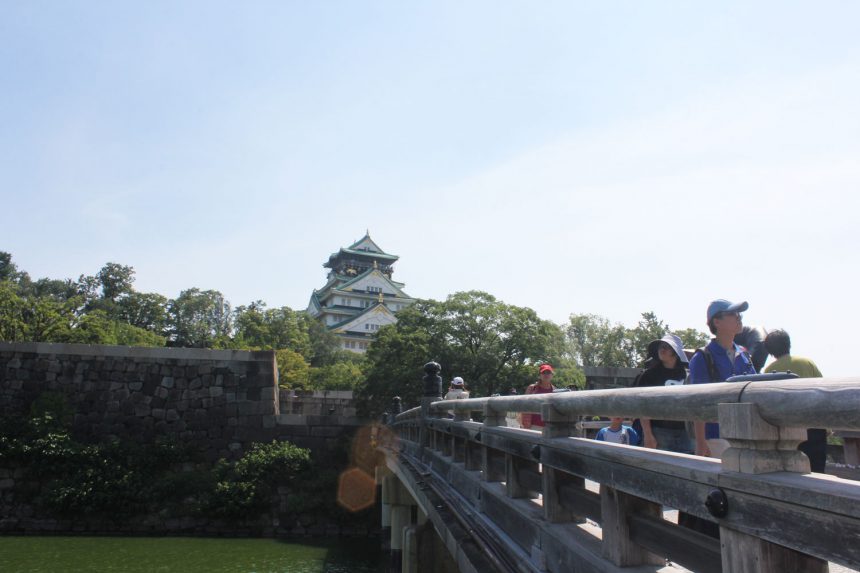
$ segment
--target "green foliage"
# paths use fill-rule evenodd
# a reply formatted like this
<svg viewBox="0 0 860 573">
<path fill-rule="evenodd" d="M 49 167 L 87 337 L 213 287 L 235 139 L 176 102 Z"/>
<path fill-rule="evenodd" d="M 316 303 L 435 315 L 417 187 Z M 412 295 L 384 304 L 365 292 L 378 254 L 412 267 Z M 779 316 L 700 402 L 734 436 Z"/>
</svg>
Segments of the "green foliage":
<svg viewBox="0 0 860 573">
<path fill-rule="evenodd" d="M 409 327 L 403 319 L 404 315 L 421 312 L 411 307 L 400 312 L 398 323 L 381 327 L 366 354 L 367 364 L 365 384 L 360 386 L 356 394 L 357 405 L 360 413 L 368 417 L 378 417 L 388 408 L 394 396 L 400 396 L 405 404 L 416 405 L 423 391 L 421 379 L 423 375 L 423 366 L 431 357 L 429 332 L 413 327 Z"/>
<path fill-rule="evenodd" d="M 360 366 L 357 362 L 349 361 L 345 361 L 319 367 L 314 367 L 310 369 L 310 382 L 307 389 L 314 390 L 354 390 L 362 384 L 364 380 L 364 375 Z"/>
<path fill-rule="evenodd" d="M 681 339 L 685 349 L 694 349 L 703 347 L 708 344 L 711 338 L 709 334 L 691 328 L 673 331 L 673 333 Z"/>
<path fill-rule="evenodd" d="M 146 293 L 130 292 L 118 300 L 116 309 L 117 319 L 132 326 L 149 331 L 157 335 L 164 335 L 167 323 L 167 312 L 168 298 L 156 293 Z"/>
<path fill-rule="evenodd" d="M 266 309 L 263 301 L 256 301 L 247 307 L 243 306 L 238 307 L 235 312 L 235 324 L 234 347 L 272 350 L 287 349 L 300 354 L 307 362 L 313 358 L 313 349 L 311 344 L 310 337 L 303 318 L 304 313 L 295 311 L 287 307 L 283 307 L 275 309 Z"/>
<path fill-rule="evenodd" d="M 602 366 L 617 367 L 633 366 L 631 358 L 631 346 L 627 337 L 627 329 L 621 324 L 611 324 L 606 318 L 591 314 L 571 314 L 566 331 L 569 355 L 578 364 L 584 367 Z"/>
<path fill-rule="evenodd" d="M 307 388 L 310 381 L 310 366 L 305 360 L 302 355 L 289 349 L 280 349 L 275 352 L 279 376 L 279 386 L 283 388 Z"/>
<path fill-rule="evenodd" d="M 358 392 L 362 411 L 375 416 L 385 409 L 393 396 L 398 395 L 404 400 L 404 406 L 415 405 L 421 390 L 422 365 L 432 359 L 443 365 L 445 381 L 454 376 L 462 376 L 474 397 L 505 392 L 512 387 L 522 389 L 536 377 L 537 363 L 559 361 L 563 350 L 563 334 L 554 323 L 540 319 L 532 309 L 505 304 L 488 293 L 475 291 L 451 294 L 445 301 L 420 301 L 399 313 L 397 324 L 381 328 L 367 354 L 367 384 Z"/>
<path fill-rule="evenodd" d="M 214 483 L 210 489 L 199 492 L 197 508 L 200 513 L 216 517 L 232 519 L 249 516 L 256 510 L 260 510 L 267 506 L 276 486 L 289 486 L 306 473 L 311 466 L 310 451 L 296 446 L 288 442 L 273 441 L 267 444 L 253 444 L 250 450 L 233 465 L 221 459 L 213 469 Z"/>
<path fill-rule="evenodd" d="M 30 502 L 54 515 L 63 516 L 98 515 L 119 520 L 133 516 L 165 511 L 172 515 L 200 515 L 235 519 L 251 516 L 267 506 L 275 489 L 280 486 L 289 486 L 306 475 L 311 465 L 309 451 L 286 442 L 253 445 L 241 459 L 234 463 L 221 460 L 210 469 L 183 471 L 179 469 L 184 463 L 198 461 L 194 452 L 173 442 L 164 440 L 146 444 L 114 441 L 86 445 L 73 439 L 64 423 L 66 406 L 57 395 L 44 395 L 33 407 L 33 415 L 27 419 L 5 419 L 0 422 L 0 464 L 17 463 L 26 468 L 26 481 L 37 481 L 44 484 L 41 491 L 27 492 Z"/>
<path fill-rule="evenodd" d="M 611 324 L 606 318 L 590 314 L 571 315 L 566 330 L 566 334 L 569 356 L 580 366 L 640 367 L 645 359 L 649 342 L 660 338 L 671 331 L 669 326 L 657 318 L 653 312 L 644 312 L 636 327 L 629 329 L 619 323 Z M 682 339 L 685 348 L 696 348 L 708 342 L 710 336 L 694 329 L 684 329 L 673 332 Z"/>
<path fill-rule="evenodd" d="M 170 301 L 168 308 L 168 327 L 171 346 L 209 348 L 229 347 L 229 339 L 232 328 L 232 316 L 229 304 L 220 292 L 213 290 L 202 291 L 196 288 L 181 291 L 177 299 Z"/>
</svg>

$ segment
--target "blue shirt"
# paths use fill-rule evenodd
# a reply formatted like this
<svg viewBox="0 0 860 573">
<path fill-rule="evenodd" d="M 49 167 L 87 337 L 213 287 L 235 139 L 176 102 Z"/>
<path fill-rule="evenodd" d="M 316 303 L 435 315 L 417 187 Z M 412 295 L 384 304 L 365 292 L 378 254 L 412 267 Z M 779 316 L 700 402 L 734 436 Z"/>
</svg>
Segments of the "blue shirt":
<svg viewBox="0 0 860 573">
<path fill-rule="evenodd" d="M 690 383 L 697 384 L 726 381 L 730 376 L 756 373 L 748 354 L 743 347 L 733 343 L 735 354 L 734 362 L 730 359 L 728 351 L 717 343 L 715 338 L 705 347 L 713 359 L 716 380 L 712 380 L 704 356 L 700 353 L 695 354 L 691 360 L 689 365 Z M 705 438 L 710 439 L 719 438 L 719 424 L 710 422 L 706 424 Z"/>
<path fill-rule="evenodd" d="M 640 439 L 638 434 L 631 426 L 622 425 L 618 431 L 611 430 L 610 427 L 605 427 L 599 430 L 595 440 L 617 443 L 622 443 L 635 446 L 639 444 Z"/>
</svg>

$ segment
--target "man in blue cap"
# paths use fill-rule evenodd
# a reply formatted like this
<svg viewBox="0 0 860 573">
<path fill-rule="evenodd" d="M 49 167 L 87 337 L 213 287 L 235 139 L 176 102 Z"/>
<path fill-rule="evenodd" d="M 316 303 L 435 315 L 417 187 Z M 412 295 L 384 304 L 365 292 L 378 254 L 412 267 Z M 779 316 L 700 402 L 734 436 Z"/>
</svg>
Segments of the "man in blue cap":
<svg viewBox="0 0 860 573">
<path fill-rule="evenodd" d="M 741 313 L 748 310 L 748 302 L 735 303 L 722 299 L 711 301 L 707 310 L 707 324 L 714 337 L 702 351 L 697 351 L 690 361 L 690 382 L 694 384 L 721 382 L 734 375 L 755 374 L 755 369 L 748 353 L 734 342 L 734 337 L 741 332 L 743 326 Z M 695 451 L 697 455 L 719 458 L 724 450 L 728 447 L 728 442 L 719 438 L 719 424 L 713 423 L 695 422 Z"/>
</svg>

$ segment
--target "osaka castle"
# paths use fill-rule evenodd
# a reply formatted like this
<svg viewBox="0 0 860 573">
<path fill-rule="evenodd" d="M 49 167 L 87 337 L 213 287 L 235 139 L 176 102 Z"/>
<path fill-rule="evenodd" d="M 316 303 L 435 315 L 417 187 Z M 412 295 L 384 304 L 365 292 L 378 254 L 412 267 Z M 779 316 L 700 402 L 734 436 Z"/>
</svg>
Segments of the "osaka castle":
<svg viewBox="0 0 860 573">
<path fill-rule="evenodd" d="M 414 302 L 403 290 L 404 284 L 392 280 L 393 266 L 399 257 L 385 252 L 372 240 L 367 232 L 363 238 L 349 246 L 333 253 L 323 267 L 329 269 L 326 285 L 312 293 L 307 312 L 321 322 L 340 338 L 343 348 L 358 353 L 365 353 L 379 327 L 396 322 L 396 313 Z"/>
</svg>

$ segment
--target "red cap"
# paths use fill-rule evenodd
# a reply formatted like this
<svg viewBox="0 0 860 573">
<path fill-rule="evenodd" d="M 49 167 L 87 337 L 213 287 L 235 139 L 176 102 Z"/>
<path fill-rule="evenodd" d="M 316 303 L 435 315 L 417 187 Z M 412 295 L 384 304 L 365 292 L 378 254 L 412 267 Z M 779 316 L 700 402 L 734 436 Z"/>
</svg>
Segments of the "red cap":
<svg viewBox="0 0 860 573">
<path fill-rule="evenodd" d="M 539 373 L 542 374 L 547 371 L 552 372 L 554 372 L 552 366 L 548 364 L 542 364 L 539 369 Z"/>
</svg>

